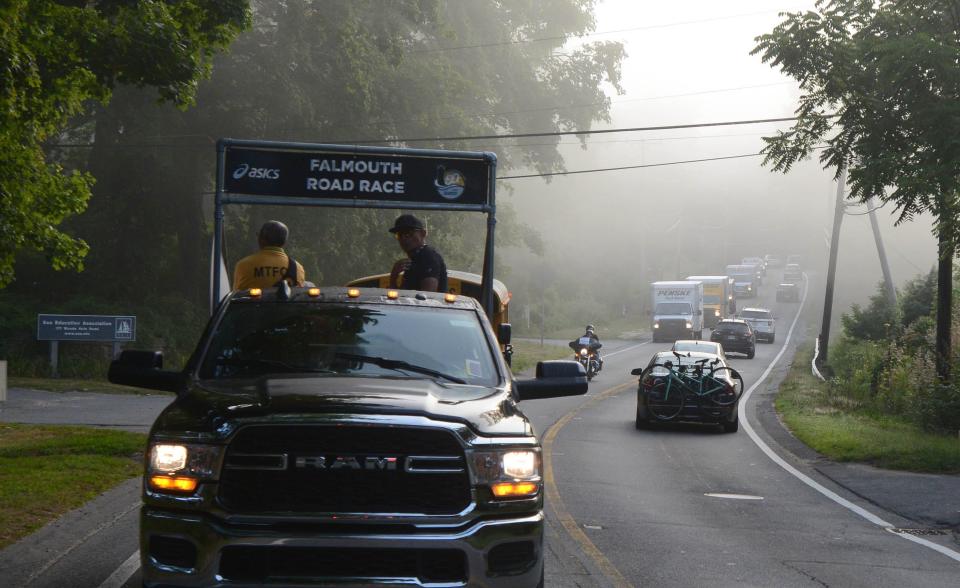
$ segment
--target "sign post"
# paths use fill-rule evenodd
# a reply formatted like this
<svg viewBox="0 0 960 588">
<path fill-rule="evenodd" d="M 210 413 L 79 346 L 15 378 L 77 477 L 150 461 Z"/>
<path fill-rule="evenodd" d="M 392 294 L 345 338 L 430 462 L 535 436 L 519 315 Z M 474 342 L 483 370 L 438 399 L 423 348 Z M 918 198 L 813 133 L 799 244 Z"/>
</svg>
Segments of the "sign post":
<svg viewBox="0 0 960 588">
<path fill-rule="evenodd" d="M 112 352 L 114 359 L 119 353 L 121 342 L 136 340 L 136 316 L 122 315 L 75 315 L 39 314 L 37 320 L 37 341 L 50 341 L 50 364 L 53 377 L 59 377 L 58 366 L 59 341 L 112 342 Z"/>
<path fill-rule="evenodd" d="M 218 147 L 214 226 L 214 261 L 222 257 L 223 206 L 230 204 L 254 204 L 424 210 L 471 211 L 486 213 L 488 217 L 480 301 L 488 315 L 493 316 L 493 300 L 496 155 L 490 152 L 477 152 L 220 139 Z M 211 308 L 215 309 L 221 301 L 221 272 L 212 271 Z"/>
</svg>

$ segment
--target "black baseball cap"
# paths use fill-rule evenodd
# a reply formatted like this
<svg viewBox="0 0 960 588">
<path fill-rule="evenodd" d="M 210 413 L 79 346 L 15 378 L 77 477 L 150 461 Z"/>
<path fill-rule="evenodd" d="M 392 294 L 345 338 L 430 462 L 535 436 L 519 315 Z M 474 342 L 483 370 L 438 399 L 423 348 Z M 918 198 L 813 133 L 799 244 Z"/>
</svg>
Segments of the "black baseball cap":
<svg viewBox="0 0 960 588">
<path fill-rule="evenodd" d="M 423 221 L 411 214 L 402 214 L 395 221 L 394 226 L 389 229 L 389 232 L 394 233 L 407 229 L 411 229 L 426 230 L 426 226 Z"/>
</svg>

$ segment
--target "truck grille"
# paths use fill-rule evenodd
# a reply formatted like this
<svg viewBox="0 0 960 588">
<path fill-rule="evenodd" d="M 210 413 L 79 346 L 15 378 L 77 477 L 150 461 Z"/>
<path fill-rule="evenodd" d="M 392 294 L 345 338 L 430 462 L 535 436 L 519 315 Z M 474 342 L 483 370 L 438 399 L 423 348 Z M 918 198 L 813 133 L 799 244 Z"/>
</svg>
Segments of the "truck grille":
<svg viewBox="0 0 960 588">
<path fill-rule="evenodd" d="M 467 562 L 463 552 L 452 549 L 415 549 L 302 548 L 294 547 L 255 547 L 234 546 L 223 549 L 219 573 L 229 582 L 261 583 L 288 582 L 315 582 L 319 579 L 342 580 L 355 580 L 361 578 L 417 579 L 421 583 L 461 583 L 467 580 Z"/>
<path fill-rule="evenodd" d="M 351 425 L 310 426 L 304 425 L 254 425 L 241 429 L 228 448 L 219 486 L 219 502 L 228 511 L 245 514 L 322 512 L 331 513 L 455 514 L 463 511 L 471 502 L 470 484 L 462 447 L 451 432 L 439 429 Z"/>
</svg>

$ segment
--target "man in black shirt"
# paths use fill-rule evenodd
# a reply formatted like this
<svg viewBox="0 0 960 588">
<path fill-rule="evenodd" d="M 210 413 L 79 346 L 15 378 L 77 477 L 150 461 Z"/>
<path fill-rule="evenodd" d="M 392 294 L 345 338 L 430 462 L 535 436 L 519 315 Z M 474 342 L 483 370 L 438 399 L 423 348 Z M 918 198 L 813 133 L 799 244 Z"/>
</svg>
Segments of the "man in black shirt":
<svg viewBox="0 0 960 588">
<path fill-rule="evenodd" d="M 402 250 L 407 254 L 408 258 L 399 260 L 393 266 L 390 276 L 390 287 L 415 290 L 447 292 L 447 272 L 443 258 L 436 250 L 426 244 L 427 231 L 424 222 L 410 214 L 404 214 L 398 217 L 389 231 L 395 235 Z M 402 283 L 398 277 L 403 272 Z"/>
</svg>

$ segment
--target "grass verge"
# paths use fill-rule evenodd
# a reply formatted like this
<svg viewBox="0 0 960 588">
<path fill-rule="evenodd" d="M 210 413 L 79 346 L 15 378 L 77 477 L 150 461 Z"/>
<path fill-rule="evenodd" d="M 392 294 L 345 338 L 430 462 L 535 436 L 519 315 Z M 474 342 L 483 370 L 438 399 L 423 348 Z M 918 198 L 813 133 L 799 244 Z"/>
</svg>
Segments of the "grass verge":
<svg viewBox="0 0 960 588">
<path fill-rule="evenodd" d="M 787 426 L 797 438 L 821 454 L 838 461 L 859 462 L 889 469 L 931 473 L 960 473 L 960 437 L 929 434 L 912 424 L 887 417 L 878 417 L 849 408 L 829 397 L 829 387 L 811 374 L 812 349 L 809 345 L 799 348 L 789 373 L 781 385 L 775 403 L 776 409 Z"/>
<path fill-rule="evenodd" d="M 125 394 L 151 395 L 162 394 L 174 394 L 119 385 L 105 381 L 97 380 L 62 378 L 14 377 L 10 377 L 7 384 L 11 388 L 20 388 L 58 392 L 69 392 L 74 391 Z"/>
<path fill-rule="evenodd" d="M 512 371 L 518 374 L 527 370 L 533 369 L 536 365 L 538 361 L 572 358 L 572 352 L 569 348 L 561 346 L 546 344 L 541 346 L 539 342 L 523 341 L 514 341 L 513 346 L 514 352 L 512 360 Z"/>
<path fill-rule="evenodd" d="M 0 549 L 31 533 L 70 510 L 74 509 L 123 481 L 141 474 L 142 456 L 146 435 L 135 433 L 79 427 L 25 425 L 0 423 Z"/>
</svg>

